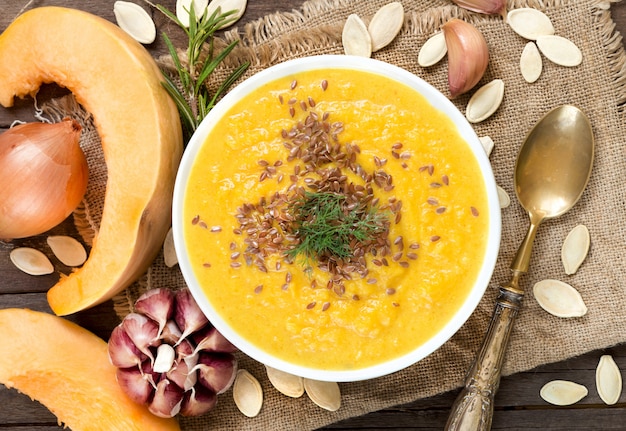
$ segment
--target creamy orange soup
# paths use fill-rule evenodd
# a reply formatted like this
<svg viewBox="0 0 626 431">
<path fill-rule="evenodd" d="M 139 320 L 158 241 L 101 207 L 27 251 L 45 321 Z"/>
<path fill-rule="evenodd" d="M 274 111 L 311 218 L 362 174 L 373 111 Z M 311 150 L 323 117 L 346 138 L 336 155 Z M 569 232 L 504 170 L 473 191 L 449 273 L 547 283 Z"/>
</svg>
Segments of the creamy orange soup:
<svg viewBox="0 0 626 431">
<path fill-rule="evenodd" d="M 269 354 L 298 365 L 329 370 L 352 370 L 375 365 L 414 350 L 441 329 L 460 308 L 476 279 L 485 254 L 489 223 L 485 187 L 477 161 L 451 121 L 428 103 L 420 94 L 401 84 L 367 72 L 333 69 L 302 73 L 273 81 L 240 100 L 211 132 L 194 162 L 184 200 L 184 237 L 195 275 L 220 316 L 245 338 Z M 380 244 L 371 248 L 360 257 L 340 261 L 343 277 L 331 266 L 301 255 L 290 259 L 285 252 L 302 241 L 285 230 L 297 191 L 313 193 L 321 183 L 332 189 L 333 178 L 353 190 L 364 190 L 371 195 L 368 202 L 387 223 L 387 231 L 379 235 Z M 320 139 L 329 141 L 332 162 L 322 158 L 311 168 L 311 152 L 325 153 L 319 146 Z M 317 151 L 300 133 L 311 137 L 316 129 Z M 353 241 L 351 251 L 360 247 Z M 328 173 L 338 167 L 334 177 Z"/>
</svg>

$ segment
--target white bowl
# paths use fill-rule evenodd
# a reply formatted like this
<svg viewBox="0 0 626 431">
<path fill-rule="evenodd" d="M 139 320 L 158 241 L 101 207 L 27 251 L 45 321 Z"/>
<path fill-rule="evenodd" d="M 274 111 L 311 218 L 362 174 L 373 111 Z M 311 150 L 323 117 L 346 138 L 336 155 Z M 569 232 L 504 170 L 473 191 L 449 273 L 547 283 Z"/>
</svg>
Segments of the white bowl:
<svg viewBox="0 0 626 431">
<path fill-rule="evenodd" d="M 182 159 L 175 185 L 173 205 L 173 234 L 181 271 L 190 290 L 203 311 L 218 330 L 245 354 L 262 363 L 289 373 L 313 379 L 327 381 L 355 381 L 373 378 L 392 373 L 410 366 L 434 352 L 459 330 L 476 308 L 488 285 L 494 268 L 499 249 L 501 228 L 500 208 L 494 178 L 488 158 L 475 132 L 465 118 L 448 98 L 426 82 L 408 71 L 381 61 L 359 57 L 326 55 L 308 57 L 284 62 L 259 72 L 231 90 L 211 111 L 191 138 Z M 278 78 L 307 70 L 328 68 L 366 71 L 379 74 L 406 85 L 425 96 L 434 107 L 448 116 L 456 126 L 460 135 L 465 139 L 479 165 L 485 183 L 488 206 L 489 228 L 486 253 L 476 281 L 463 304 L 445 326 L 430 339 L 409 353 L 386 362 L 360 369 L 342 370 L 329 370 L 309 368 L 274 357 L 242 337 L 225 322 L 204 294 L 195 276 L 188 257 L 183 236 L 183 210 L 184 196 L 192 165 L 209 132 L 234 103 L 253 90 Z"/>
</svg>

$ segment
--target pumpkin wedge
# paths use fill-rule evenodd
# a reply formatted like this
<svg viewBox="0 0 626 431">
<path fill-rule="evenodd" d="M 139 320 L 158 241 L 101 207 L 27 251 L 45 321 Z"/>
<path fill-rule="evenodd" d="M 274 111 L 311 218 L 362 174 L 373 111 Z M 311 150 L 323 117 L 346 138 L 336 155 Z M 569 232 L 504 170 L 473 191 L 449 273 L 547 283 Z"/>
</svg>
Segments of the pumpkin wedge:
<svg viewBox="0 0 626 431">
<path fill-rule="evenodd" d="M 12 106 L 15 97 L 35 95 L 42 83 L 55 83 L 70 90 L 80 104 L 93 115 L 94 122 L 101 139 L 108 175 L 101 224 L 87 261 L 79 270 L 62 279 L 48 291 L 48 299 L 52 310 L 59 315 L 67 315 L 106 301 L 126 287 L 144 273 L 159 251 L 171 222 L 171 204 L 175 176 L 182 152 L 182 132 L 177 108 L 161 84 L 163 78 L 158 66 L 147 50 L 116 25 L 95 15 L 74 9 L 59 7 L 39 7 L 26 12 L 13 21 L 0 36 L 0 103 L 6 107 Z"/>
<path fill-rule="evenodd" d="M 116 381 L 116 368 L 109 361 L 107 343 L 91 332 L 61 317 L 41 312 L 16 308 L 0 310 L 0 331 L 3 340 L 0 344 L 0 382 L 10 388 L 14 388 L 45 405 L 61 422 L 74 431 L 88 430 L 119 431 L 142 431 L 147 430 L 180 431 L 178 423 L 175 419 L 164 419 L 151 414 L 146 406 L 138 404 L 128 398 Z"/>
</svg>

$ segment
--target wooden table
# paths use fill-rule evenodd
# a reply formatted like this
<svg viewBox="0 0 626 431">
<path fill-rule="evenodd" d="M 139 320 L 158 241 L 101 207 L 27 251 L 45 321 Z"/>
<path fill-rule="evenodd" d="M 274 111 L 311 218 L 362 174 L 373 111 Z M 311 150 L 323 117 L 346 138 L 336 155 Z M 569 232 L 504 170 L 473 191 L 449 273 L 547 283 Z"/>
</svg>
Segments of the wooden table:
<svg viewBox="0 0 626 431">
<path fill-rule="evenodd" d="M 626 344 L 601 351 L 592 352 L 581 357 L 545 366 L 504 378 L 497 396 L 493 429 L 592 430 L 626 429 L 626 401 L 610 407 L 603 404 L 595 391 L 595 367 L 602 354 L 612 354 L 621 370 L 626 370 Z M 441 430 L 446 422 L 450 407 L 456 396 L 455 391 L 427 399 L 350 419 L 325 428 L 331 430 L 400 429 Z M 0 241 L 0 308 L 23 307 L 50 312 L 44 292 L 56 282 L 58 275 L 33 277 L 22 273 L 13 266 L 8 258 L 10 250 L 18 246 L 44 247 L 46 234 L 8 243 Z M 44 407 L 25 396 L 0 385 L 0 429 L 8 431 L 43 431 L 60 430 L 53 415 Z M 559 408 L 547 405 L 539 397 L 539 388 L 550 379 L 569 379 L 585 384 L 590 390 L 589 396 L 575 406 Z M 109 302 L 68 318 L 106 339 L 118 321 Z M 32 3 L 36 6 L 61 5 L 86 10 L 114 21 L 113 0 L 43 0 Z M 300 6 L 304 0 L 251 0 L 241 23 L 278 11 L 288 11 Z M 0 107 L 0 128 L 6 129 L 15 118 L 32 122 L 32 102 L 26 101 L 9 110 Z M 4 0 L 0 5 L 0 30 L 4 29 L 28 0 Z M 619 31 L 626 33 L 626 3 L 620 3 L 610 6 Z M 158 26 L 174 36 L 175 44 L 184 47 L 184 41 L 164 18 L 155 12 L 154 16 Z M 53 229 L 50 233 L 77 235 L 71 219 Z M 155 55 L 166 53 L 164 43 L 159 39 L 148 48 Z M 158 2 L 175 11 L 175 0 Z"/>
</svg>

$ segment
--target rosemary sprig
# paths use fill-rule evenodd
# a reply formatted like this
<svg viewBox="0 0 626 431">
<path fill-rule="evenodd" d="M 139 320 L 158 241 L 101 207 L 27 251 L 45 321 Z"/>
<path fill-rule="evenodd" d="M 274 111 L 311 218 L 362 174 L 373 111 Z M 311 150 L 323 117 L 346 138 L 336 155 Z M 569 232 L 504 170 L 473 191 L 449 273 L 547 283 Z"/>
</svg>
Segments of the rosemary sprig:
<svg viewBox="0 0 626 431">
<path fill-rule="evenodd" d="M 314 259 L 319 261 L 329 259 L 346 259 L 354 254 L 354 243 L 361 244 L 375 240 L 377 235 L 386 231 L 385 223 L 387 216 L 376 207 L 369 207 L 363 204 L 352 207 L 348 204 L 346 195 L 327 192 L 305 192 L 304 196 L 291 204 L 290 212 L 294 219 L 294 233 L 299 240 L 298 244 L 286 252 L 286 256 L 292 260 L 301 255 L 305 260 Z"/>
<path fill-rule="evenodd" d="M 205 11 L 199 19 L 195 16 L 195 8 L 191 7 L 189 11 L 189 27 L 185 26 L 176 15 L 161 5 L 157 5 L 158 9 L 186 33 L 188 40 L 188 46 L 186 52 L 187 61 L 184 65 L 168 35 L 163 34 L 163 38 L 174 63 L 182 88 L 181 90 L 169 75 L 164 73 L 165 80 L 163 85 L 175 102 L 179 111 L 184 131 L 186 142 L 219 99 L 238 78 L 245 72 L 249 65 L 248 61 L 237 67 L 217 89 L 212 96 L 205 82 L 217 67 L 235 47 L 239 41 L 233 41 L 215 56 L 213 42 L 214 34 L 220 29 L 234 21 L 233 15 L 236 11 L 228 11 L 222 14 L 220 7 L 210 15 Z M 204 57 L 202 47 L 208 43 L 208 54 Z"/>
</svg>

